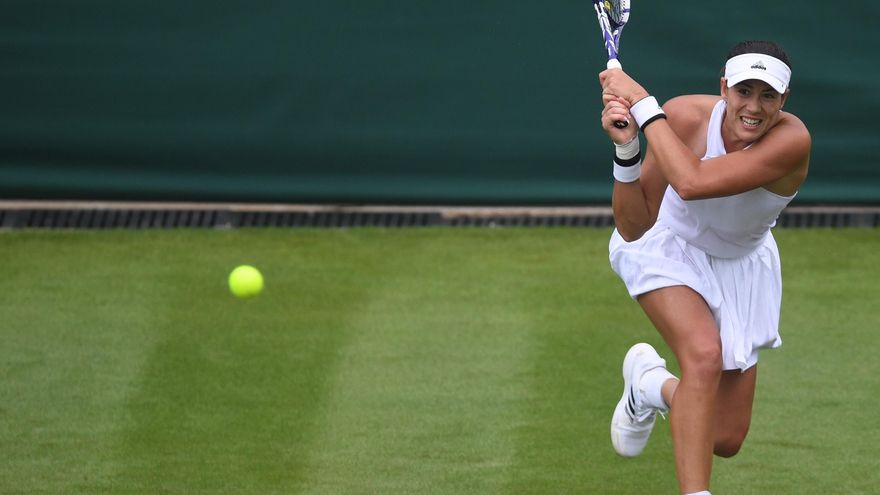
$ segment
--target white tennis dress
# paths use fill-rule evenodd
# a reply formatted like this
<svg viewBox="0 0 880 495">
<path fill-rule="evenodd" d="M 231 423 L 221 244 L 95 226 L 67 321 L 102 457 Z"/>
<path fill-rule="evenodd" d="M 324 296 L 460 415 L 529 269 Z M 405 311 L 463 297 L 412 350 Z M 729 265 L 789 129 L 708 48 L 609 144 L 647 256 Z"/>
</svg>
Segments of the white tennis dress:
<svg viewBox="0 0 880 495">
<path fill-rule="evenodd" d="M 612 268 L 622 279 L 632 297 L 660 288 L 681 285 L 688 286 L 701 295 L 712 310 L 721 335 L 723 359 L 723 369 L 747 369 L 757 363 L 759 348 L 778 348 L 782 342 L 778 332 L 781 297 L 781 268 L 777 246 L 770 230 L 781 212 L 794 196 L 781 196 L 761 188 L 726 197 L 685 201 L 669 185 L 665 192 L 656 224 L 638 240 L 627 243 L 615 229 L 609 247 Z M 721 125 L 726 107 L 724 100 L 720 100 L 714 108 L 709 122 L 705 160 L 726 154 L 721 134 Z"/>
</svg>

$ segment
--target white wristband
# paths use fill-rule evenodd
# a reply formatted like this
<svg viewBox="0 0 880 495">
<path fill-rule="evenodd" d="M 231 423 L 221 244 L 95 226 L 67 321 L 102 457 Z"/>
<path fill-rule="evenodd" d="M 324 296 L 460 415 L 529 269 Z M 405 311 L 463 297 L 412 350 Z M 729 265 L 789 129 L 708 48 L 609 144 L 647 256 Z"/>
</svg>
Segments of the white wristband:
<svg viewBox="0 0 880 495">
<path fill-rule="evenodd" d="M 657 116 L 661 115 L 665 117 L 665 114 L 654 96 L 648 96 L 635 103 L 630 109 L 630 111 L 639 127 L 643 128 L 646 122 L 653 120 Z"/>
<path fill-rule="evenodd" d="M 637 133 L 632 140 L 622 145 L 615 144 L 615 154 L 613 162 L 613 176 L 617 181 L 626 183 L 633 182 L 640 177 L 641 159 L 639 139 Z"/>
<path fill-rule="evenodd" d="M 636 134 L 632 140 L 625 144 L 619 145 L 615 143 L 615 156 L 623 160 L 627 160 L 632 158 L 639 154 L 640 150 L 640 144 L 638 134 Z"/>
<path fill-rule="evenodd" d="M 615 162 L 613 168 L 613 178 L 619 182 L 626 183 L 634 182 L 640 178 L 641 161 L 634 165 L 625 167 L 620 165 Z"/>
</svg>

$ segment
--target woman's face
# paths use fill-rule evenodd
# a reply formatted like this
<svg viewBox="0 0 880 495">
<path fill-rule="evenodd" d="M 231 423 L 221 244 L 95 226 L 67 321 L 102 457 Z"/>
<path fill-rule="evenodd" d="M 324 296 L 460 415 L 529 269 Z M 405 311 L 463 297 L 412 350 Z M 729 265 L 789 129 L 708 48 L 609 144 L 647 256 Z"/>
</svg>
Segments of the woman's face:
<svg viewBox="0 0 880 495">
<path fill-rule="evenodd" d="M 743 146 L 756 141 L 770 130 L 779 118 L 779 113 L 789 92 L 781 95 L 767 83 L 756 79 L 747 80 L 728 88 L 723 77 L 721 83 L 722 95 L 727 101 L 727 109 L 724 126 L 728 132 L 728 136 L 733 142 L 744 143 Z"/>
</svg>

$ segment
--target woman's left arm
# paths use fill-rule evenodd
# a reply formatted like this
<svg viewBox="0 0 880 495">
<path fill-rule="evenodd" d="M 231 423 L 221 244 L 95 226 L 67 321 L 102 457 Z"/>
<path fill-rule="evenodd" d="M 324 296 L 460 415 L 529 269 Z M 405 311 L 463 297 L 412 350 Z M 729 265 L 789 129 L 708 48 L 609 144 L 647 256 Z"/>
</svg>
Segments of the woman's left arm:
<svg viewBox="0 0 880 495">
<path fill-rule="evenodd" d="M 727 196 L 762 187 L 786 194 L 793 194 L 806 176 L 811 146 L 811 137 L 802 122 L 791 115 L 786 115 L 756 143 L 749 148 L 702 161 L 686 148 L 665 121 L 659 120 L 648 126 L 644 132 L 652 146 L 652 150 L 663 174 L 682 199 L 688 200 Z M 782 191 L 774 190 L 774 185 L 785 184 Z"/>
<path fill-rule="evenodd" d="M 805 125 L 791 114 L 784 114 L 773 128 L 751 147 L 703 161 L 683 142 L 665 119 L 654 120 L 642 130 L 648 140 L 652 155 L 663 176 L 682 198 L 688 200 L 732 195 L 760 187 L 767 187 L 774 191 L 773 186 L 785 181 L 794 185 L 793 193 L 805 177 L 809 162 L 811 139 Z M 624 99 L 632 105 L 649 96 L 646 90 L 623 71 L 614 69 L 602 72 L 599 77 L 604 91 Z M 683 102 L 680 109 L 671 101 L 664 107 L 670 112 L 691 112 Z"/>
</svg>

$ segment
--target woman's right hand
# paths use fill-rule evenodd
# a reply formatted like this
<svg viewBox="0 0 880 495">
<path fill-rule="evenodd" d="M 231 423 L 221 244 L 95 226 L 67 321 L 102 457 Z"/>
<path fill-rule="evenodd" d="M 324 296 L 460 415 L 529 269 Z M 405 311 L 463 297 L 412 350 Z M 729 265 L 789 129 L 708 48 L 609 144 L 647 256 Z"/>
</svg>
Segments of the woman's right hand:
<svg viewBox="0 0 880 495">
<path fill-rule="evenodd" d="M 610 94 L 603 94 L 603 101 L 604 107 L 601 118 L 601 123 L 603 128 L 615 144 L 625 144 L 634 139 L 639 130 L 634 119 L 629 111 L 629 104 L 627 100 Z M 629 125 L 623 128 L 619 128 L 614 125 L 619 121 L 629 122 Z"/>
</svg>

